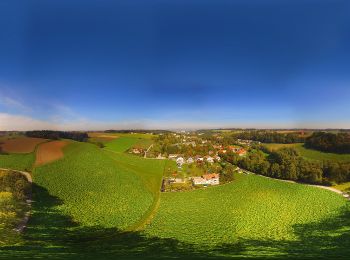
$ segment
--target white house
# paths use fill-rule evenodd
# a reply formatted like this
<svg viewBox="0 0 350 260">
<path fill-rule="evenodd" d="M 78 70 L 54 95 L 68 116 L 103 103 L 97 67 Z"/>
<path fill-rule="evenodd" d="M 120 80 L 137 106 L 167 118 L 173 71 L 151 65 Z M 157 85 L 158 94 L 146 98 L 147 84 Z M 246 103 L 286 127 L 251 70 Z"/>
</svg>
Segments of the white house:
<svg viewBox="0 0 350 260">
<path fill-rule="evenodd" d="M 219 174 L 213 173 L 211 174 L 207 174 L 203 175 L 200 177 L 193 177 L 192 180 L 193 184 L 196 185 L 218 185 L 219 183 Z"/>
<path fill-rule="evenodd" d="M 197 156 L 196 159 L 197 162 L 203 162 L 204 160 L 204 158 L 202 157 Z"/>
<path fill-rule="evenodd" d="M 174 160 L 178 157 L 178 154 L 169 154 L 168 158 Z"/>
<path fill-rule="evenodd" d="M 210 156 L 208 156 L 207 158 L 206 156 L 206 160 L 207 162 L 212 164 L 213 162 L 214 164 L 214 159 Z"/>
<path fill-rule="evenodd" d="M 180 167 L 184 164 L 184 158 L 182 157 L 178 157 L 176 160 L 177 165 Z"/>
<path fill-rule="evenodd" d="M 190 164 L 194 162 L 193 158 L 191 157 L 190 156 L 187 160 L 187 163 Z"/>
</svg>

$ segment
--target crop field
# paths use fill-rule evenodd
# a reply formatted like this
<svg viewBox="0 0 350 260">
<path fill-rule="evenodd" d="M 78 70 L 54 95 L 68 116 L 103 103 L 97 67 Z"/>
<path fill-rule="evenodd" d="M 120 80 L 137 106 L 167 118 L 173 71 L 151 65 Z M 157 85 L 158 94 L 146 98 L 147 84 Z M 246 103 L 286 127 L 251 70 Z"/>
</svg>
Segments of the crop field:
<svg viewBox="0 0 350 260">
<path fill-rule="evenodd" d="M 54 141 L 50 142 L 44 143 L 40 145 L 39 146 L 36 152 L 36 158 L 35 165 L 37 166 L 45 164 L 59 159 L 63 157 L 63 147 L 64 147 L 70 142 L 66 141 Z"/>
<path fill-rule="evenodd" d="M 300 241 L 301 236 L 310 235 L 311 240 L 314 234 L 309 230 L 310 234 L 300 233 L 302 228 L 312 224 L 316 226 L 324 221 L 334 218 L 340 215 L 344 209 L 350 210 L 349 203 L 343 198 L 337 194 L 329 191 L 303 185 L 283 182 L 253 175 L 240 175 L 236 177 L 236 182 L 220 186 L 188 192 L 168 193 L 162 193 L 160 208 L 152 223 L 146 228 L 146 233 L 152 236 L 176 239 L 186 243 L 194 243 L 201 247 L 220 247 L 231 244 L 245 242 L 247 246 L 254 241 L 261 241 L 261 245 L 275 240 L 275 246 L 288 242 L 292 244 Z M 328 230 L 325 225 L 324 230 L 318 230 L 313 232 L 336 233 L 340 230 Z M 344 235 L 346 231 L 349 226 L 343 230 Z"/>
<path fill-rule="evenodd" d="M 106 150 L 110 150 L 116 152 L 124 152 L 126 151 L 138 142 L 140 141 L 140 139 L 131 137 L 121 137 L 119 138 L 118 138 L 105 144 L 105 148 Z"/>
<path fill-rule="evenodd" d="M 27 170 L 27 171 L 31 169 L 33 164 L 35 160 L 35 154 L 33 153 L 30 153 L 26 154 L 0 154 L 0 168 L 6 168 L 16 170 Z"/>
<path fill-rule="evenodd" d="M 147 149 L 154 143 L 152 139 L 138 139 L 138 140 L 132 147 L 146 150 Z"/>
<path fill-rule="evenodd" d="M 275 150 L 280 149 L 284 147 L 295 148 L 304 158 L 312 160 L 326 160 L 344 162 L 350 162 L 350 154 L 345 154 L 327 153 L 311 149 L 308 149 L 303 146 L 303 143 L 286 144 L 282 144 L 272 143 L 270 144 L 264 144 L 264 147 L 265 146 L 272 151 Z"/>
<path fill-rule="evenodd" d="M 45 139 L 37 138 L 23 137 L 19 137 L 17 138 L 13 138 L 2 141 L 1 142 L 0 147 L 1 145 L 1 150 L 6 153 L 30 153 L 34 151 L 35 147 L 39 144 L 48 141 Z"/>
<path fill-rule="evenodd" d="M 119 166 L 116 162 L 95 146 L 90 144 L 75 142 L 64 148 L 65 156 L 61 160 L 36 168 L 34 172 L 34 183 L 49 191 L 51 195 L 55 196 L 64 202 L 59 208 L 65 215 L 71 216 L 74 221 L 86 226 L 96 226 L 125 228 L 141 218 L 144 212 L 149 208 L 152 203 L 153 199 L 151 192 L 147 189 L 140 178 L 131 170 L 126 167 Z"/>
</svg>

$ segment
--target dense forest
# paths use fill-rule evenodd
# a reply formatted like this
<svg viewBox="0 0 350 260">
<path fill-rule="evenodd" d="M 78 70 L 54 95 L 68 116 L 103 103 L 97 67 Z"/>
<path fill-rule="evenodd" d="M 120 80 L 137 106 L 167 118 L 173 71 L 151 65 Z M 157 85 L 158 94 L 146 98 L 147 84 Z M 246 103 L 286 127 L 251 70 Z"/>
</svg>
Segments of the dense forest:
<svg viewBox="0 0 350 260">
<path fill-rule="evenodd" d="M 239 139 L 250 140 L 259 141 L 265 143 L 293 143 L 304 142 L 305 138 L 301 135 L 298 133 L 280 133 L 273 131 L 259 130 L 255 130 L 253 131 L 245 131 L 238 133 L 233 134 L 233 138 Z"/>
<path fill-rule="evenodd" d="M 267 157 L 260 151 L 254 152 L 243 158 L 233 153 L 221 154 L 221 156 L 228 162 L 232 164 L 237 165 L 242 168 L 259 174 L 275 178 L 297 181 L 314 184 L 330 184 L 331 182 L 340 183 L 350 181 L 350 163 L 311 161 L 302 158 L 296 150 L 291 148 L 284 148 L 271 153 Z"/>
<path fill-rule="evenodd" d="M 343 153 L 350 153 L 350 134 L 348 133 L 340 133 L 336 134 L 324 132 L 314 132 L 310 137 L 306 138 L 305 145 L 305 147 L 314 149 L 319 150 L 324 152 Z"/>
<path fill-rule="evenodd" d="M 28 131 L 26 132 L 26 136 L 30 137 L 41 138 L 57 140 L 58 139 L 70 139 L 82 142 L 84 142 L 88 140 L 88 134 L 84 132 L 80 132 L 70 131 L 72 132 L 66 131 L 57 131 L 45 130 L 42 130 L 38 131 Z"/>
</svg>

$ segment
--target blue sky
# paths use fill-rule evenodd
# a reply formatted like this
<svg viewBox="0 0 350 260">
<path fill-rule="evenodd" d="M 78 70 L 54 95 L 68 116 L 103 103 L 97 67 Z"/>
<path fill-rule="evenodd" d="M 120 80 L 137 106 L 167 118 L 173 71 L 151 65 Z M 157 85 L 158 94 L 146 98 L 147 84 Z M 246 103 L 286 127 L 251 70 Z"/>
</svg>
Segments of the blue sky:
<svg viewBox="0 0 350 260">
<path fill-rule="evenodd" d="M 1 0 L 0 8 L 0 130 L 47 128 L 59 129 L 155 128 L 261 127 L 268 128 L 314 127 L 319 128 L 350 128 L 350 1 L 325 0 L 281 1 L 233 0 L 197 1 L 189 0 L 109 1 Z"/>
</svg>

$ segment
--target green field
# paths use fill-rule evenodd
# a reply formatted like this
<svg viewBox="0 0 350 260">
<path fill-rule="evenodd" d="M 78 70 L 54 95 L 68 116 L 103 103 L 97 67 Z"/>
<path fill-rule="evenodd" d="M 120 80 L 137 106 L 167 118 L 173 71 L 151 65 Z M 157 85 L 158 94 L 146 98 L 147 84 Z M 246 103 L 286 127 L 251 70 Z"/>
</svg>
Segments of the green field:
<svg viewBox="0 0 350 260">
<path fill-rule="evenodd" d="M 304 185 L 284 182 L 253 175 L 236 174 L 234 182 L 215 187 L 183 192 L 160 193 L 162 175 L 171 176 L 173 170 L 178 170 L 174 161 L 142 158 L 122 152 L 144 139 L 122 137 L 112 141 L 112 146 L 101 149 L 94 144 L 74 142 L 64 148 L 64 158 L 46 165 L 35 168 L 33 172 L 33 196 L 32 215 L 26 232 L 13 243 L 0 245 L 0 259 L 29 259 L 33 258 L 66 259 L 135 259 L 174 258 L 189 259 L 205 257 L 225 258 L 251 256 L 283 256 L 287 254 L 292 257 L 342 257 L 350 254 L 350 203 L 340 195 L 330 191 Z M 13 234 L 8 230 L 3 233 L 7 236 Z M 186 165 L 182 170 L 185 174 L 188 170 Z"/>
<path fill-rule="evenodd" d="M 242 245 L 247 254 L 265 254 L 280 255 L 291 249 L 292 245 L 300 243 L 303 238 L 314 242 L 312 249 L 318 246 L 314 236 L 321 231 L 323 236 L 334 236 L 345 233 L 350 228 L 349 220 L 343 230 L 329 229 L 327 222 L 340 216 L 346 208 L 348 217 L 350 208 L 348 203 L 340 195 L 319 188 L 273 180 L 258 176 L 252 175 L 245 176 L 240 174 L 236 176 L 236 182 L 220 186 L 188 192 L 168 193 L 163 193 L 161 197 L 161 203 L 158 213 L 151 224 L 146 228 L 146 233 L 152 236 L 180 240 L 181 242 L 195 244 L 200 248 L 219 248 L 231 245 L 233 252 L 235 245 Z M 258 250 L 257 246 L 269 244 L 272 248 L 262 247 Z M 336 241 L 328 247 L 337 246 Z M 329 242 L 330 238 L 327 237 L 323 243 Z M 278 248 L 281 244 L 285 244 L 285 248 Z M 347 243 L 350 243 L 349 237 L 347 236 Z M 310 226 L 315 228 L 310 230 Z"/>
<path fill-rule="evenodd" d="M 34 153 L 30 153 L 28 154 L 0 154 L 0 168 L 6 168 L 16 170 L 30 170 L 35 160 L 35 155 Z"/>
<path fill-rule="evenodd" d="M 105 144 L 105 148 L 106 150 L 110 150 L 116 152 L 123 152 L 127 151 L 127 150 L 141 140 L 137 139 L 139 138 L 127 137 L 122 137 L 115 139 Z"/>
<path fill-rule="evenodd" d="M 268 149 L 273 150 L 280 149 L 285 147 L 294 148 L 300 153 L 300 155 L 307 159 L 314 160 L 326 160 L 344 162 L 350 162 L 350 154 L 345 154 L 327 153 L 311 149 L 308 149 L 303 146 L 303 143 L 286 144 L 282 144 L 272 143 L 270 144 L 264 144 Z"/>
<path fill-rule="evenodd" d="M 94 145 L 75 142 L 64 149 L 65 157 L 61 160 L 36 168 L 33 175 L 35 184 L 49 191 L 51 195 L 61 199 L 63 203 L 58 207 L 60 211 L 66 215 L 71 216 L 74 221 L 82 225 L 125 228 L 130 225 L 139 220 L 152 203 L 153 199 L 151 192 L 145 186 L 141 178 L 135 174 L 135 170 L 130 167 L 131 161 L 123 160 L 124 164 L 120 164 L 108 156 Z M 154 171 L 162 172 L 162 169 L 154 168 Z"/>
</svg>

